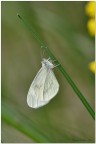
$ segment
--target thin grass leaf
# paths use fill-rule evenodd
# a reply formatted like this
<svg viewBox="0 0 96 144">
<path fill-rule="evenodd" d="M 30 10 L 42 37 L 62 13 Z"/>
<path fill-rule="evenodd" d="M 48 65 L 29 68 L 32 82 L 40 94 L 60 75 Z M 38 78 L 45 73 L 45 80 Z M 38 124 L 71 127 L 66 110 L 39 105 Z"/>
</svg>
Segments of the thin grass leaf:
<svg viewBox="0 0 96 144">
<path fill-rule="evenodd" d="M 49 137 L 48 137 L 43 133 L 39 130 L 37 130 L 37 129 L 32 121 L 28 120 L 28 118 L 24 117 L 21 116 L 23 115 L 19 113 L 18 110 L 11 107 L 11 110 L 10 107 L 8 104 L 9 103 L 4 102 L 3 104 L 2 102 L 2 120 L 3 120 L 10 125 L 14 127 L 20 131 L 25 134 L 33 140 L 37 142 L 47 142 L 51 141 Z M 10 108 L 10 112 L 9 110 Z"/>
<path fill-rule="evenodd" d="M 17 15 L 19 18 L 24 24 L 29 31 L 33 33 L 32 34 L 34 37 L 38 42 L 41 48 L 43 48 L 45 51 L 46 49 L 46 51 L 50 57 L 54 62 L 55 59 L 55 64 L 58 65 L 59 65 L 58 68 L 61 72 L 65 78 L 71 86 L 81 101 L 88 111 L 94 120 L 95 118 L 95 112 L 94 111 L 89 104 L 83 95 L 77 87 L 76 85 L 70 77 L 69 75 L 65 70 L 60 63 L 52 53 L 49 48 L 48 48 L 44 42 L 39 36 L 35 30 L 34 32 L 34 29 L 27 24 L 22 17 L 18 14 Z"/>
</svg>

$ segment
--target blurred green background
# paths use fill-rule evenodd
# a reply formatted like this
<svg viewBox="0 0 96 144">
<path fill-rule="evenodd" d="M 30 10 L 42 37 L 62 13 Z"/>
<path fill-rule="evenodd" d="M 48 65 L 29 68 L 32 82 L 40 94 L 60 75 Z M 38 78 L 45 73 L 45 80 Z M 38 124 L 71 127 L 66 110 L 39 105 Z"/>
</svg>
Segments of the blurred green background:
<svg viewBox="0 0 96 144">
<path fill-rule="evenodd" d="M 6 2 L 1 2 L 2 34 L 2 100 L 2 117 L 1 134 L 2 142 L 8 142 L 6 143 L 15 142 L 21 143 L 32 142 L 94 142 L 94 132 L 95 130 L 94 125 L 94 121 L 75 93 L 61 73 L 57 68 L 53 69 L 60 85 L 60 90 L 56 97 L 50 101 L 47 105 L 38 109 L 33 109 L 28 107 L 26 100 L 28 90 L 31 83 L 41 66 L 41 51 L 40 47 L 35 39 L 33 38 L 31 33 L 24 26 L 22 22 L 18 19 L 17 14 L 18 13 L 38 32 L 40 36 L 47 44 L 47 45 L 55 56 L 66 70 L 72 79 L 80 90 L 84 95 L 89 103 L 94 110 L 94 74 L 89 71 L 88 65 L 90 61 L 94 60 L 94 39 L 90 37 L 87 31 L 86 24 L 88 19 L 85 13 L 85 8 L 86 2 L 50 2 L 46 1 L 38 2 L 33 1 L 27 2 L 10 2 L 4 1 Z M 47 53 L 45 57 L 48 57 Z"/>
</svg>

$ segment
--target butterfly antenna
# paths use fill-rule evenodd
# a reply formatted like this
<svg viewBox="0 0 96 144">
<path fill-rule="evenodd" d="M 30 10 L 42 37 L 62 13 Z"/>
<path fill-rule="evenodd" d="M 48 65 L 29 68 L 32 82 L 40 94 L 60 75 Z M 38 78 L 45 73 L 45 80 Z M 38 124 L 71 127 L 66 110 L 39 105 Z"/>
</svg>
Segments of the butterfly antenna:
<svg viewBox="0 0 96 144">
<path fill-rule="evenodd" d="M 42 51 L 41 52 L 41 59 L 45 58 L 44 57 L 45 51 L 44 46 L 41 46 Z"/>
</svg>

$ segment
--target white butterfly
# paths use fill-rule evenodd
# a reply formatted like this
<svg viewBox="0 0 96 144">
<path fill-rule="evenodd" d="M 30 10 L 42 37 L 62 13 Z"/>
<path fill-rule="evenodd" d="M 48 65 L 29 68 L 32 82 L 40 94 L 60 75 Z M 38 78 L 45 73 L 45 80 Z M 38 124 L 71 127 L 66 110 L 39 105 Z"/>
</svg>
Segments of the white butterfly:
<svg viewBox="0 0 96 144">
<path fill-rule="evenodd" d="M 59 89 L 59 85 L 57 80 L 52 70 L 55 66 L 51 63 L 53 62 L 48 61 L 51 59 L 43 59 L 41 63 L 42 63 L 42 67 L 41 68 L 34 79 L 29 89 L 27 97 L 27 102 L 28 106 L 34 108 L 38 108 L 42 106 L 47 104 L 57 93 Z"/>
</svg>

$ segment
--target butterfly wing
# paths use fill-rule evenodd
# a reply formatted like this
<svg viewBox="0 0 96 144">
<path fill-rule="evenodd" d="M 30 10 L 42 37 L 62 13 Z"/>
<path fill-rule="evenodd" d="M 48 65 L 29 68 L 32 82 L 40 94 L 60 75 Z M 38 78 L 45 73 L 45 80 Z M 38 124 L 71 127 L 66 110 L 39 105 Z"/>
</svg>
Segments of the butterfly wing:
<svg viewBox="0 0 96 144">
<path fill-rule="evenodd" d="M 48 101 L 52 99 L 57 93 L 59 89 L 59 85 L 54 73 L 52 70 L 51 68 L 47 74 L 45 82 L 43 91 L 43 95 L 44 101 Z"/>
<path fill-rule="evenodd" d="M 50 101 L 48 100 L 49 101 L 44 100 L 43 95 L 44 86 L 46 78 L 48 71 L 46 68 L 42 67 L 37 74 L 32 83 L 29 89 L 27 97 L 27 103 L 30 107 L 37 108 L 46 104 Z"/>
</svg>

